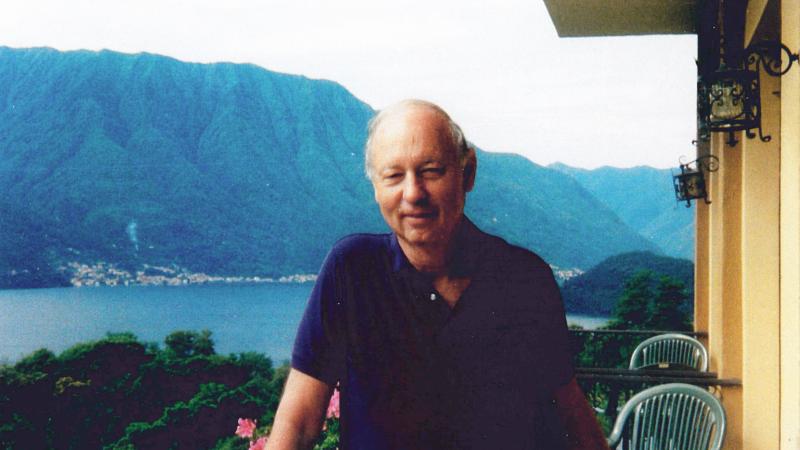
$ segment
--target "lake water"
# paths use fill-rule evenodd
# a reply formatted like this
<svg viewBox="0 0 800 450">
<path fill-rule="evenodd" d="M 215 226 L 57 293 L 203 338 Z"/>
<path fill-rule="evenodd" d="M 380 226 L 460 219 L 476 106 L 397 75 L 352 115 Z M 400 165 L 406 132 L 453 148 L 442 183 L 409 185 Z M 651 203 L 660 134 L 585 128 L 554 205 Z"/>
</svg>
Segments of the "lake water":
<svg viewBox="0 0 800 450">
<path fill-rule="evenodd" d="M 132 332 L 142 341 L 163 343 L 164 337 L 176 330 L 211 330 L 217 354 L 253 351 L 266 354 L 277 364 L 289 359 L 295 332 L 312 287 L 311 283 L 298 284 L 266 283 L 262 284 L 238 284 L 194 285 L 174 287 L 154 286 L 36 289 L 28 290 L 0 290 L 0 362 L 12 362 L 40 348 L 48 348 L 57 354 L 77 343 L 102 338 L 109 332 Z M 604 324 L 608 319 L 568 314 L 568 321 L 590 329 Z"/>
</svg>

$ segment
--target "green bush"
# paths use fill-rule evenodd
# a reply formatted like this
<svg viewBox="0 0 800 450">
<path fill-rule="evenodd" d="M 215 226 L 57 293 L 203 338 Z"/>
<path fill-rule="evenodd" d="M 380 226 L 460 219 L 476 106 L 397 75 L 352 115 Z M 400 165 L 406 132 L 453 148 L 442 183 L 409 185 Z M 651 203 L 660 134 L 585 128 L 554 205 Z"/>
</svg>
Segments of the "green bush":
<svg viewBox="0 0 800 450">
<path fill-rule="evenodd" d="M 145 448 L 213 448 L 219 445 L 235 445 L 237 439 L 231 439 L 238 417 L 260 417 L 262 423 L 271 423 L 288 368 L 273 369 L 270 358 L 255 352 L 225 356 L 213 354 L 213 343 L 210 332 L 176 331 L 165 348 L 140 342 L 130 333 L 110 334 L 102 339 L 75 345 L 57 356 L 45 349 L 38 350 L 13 365 L 0 365 L 0 448 L 105 448 L 122 449 Z"/>
</svg>

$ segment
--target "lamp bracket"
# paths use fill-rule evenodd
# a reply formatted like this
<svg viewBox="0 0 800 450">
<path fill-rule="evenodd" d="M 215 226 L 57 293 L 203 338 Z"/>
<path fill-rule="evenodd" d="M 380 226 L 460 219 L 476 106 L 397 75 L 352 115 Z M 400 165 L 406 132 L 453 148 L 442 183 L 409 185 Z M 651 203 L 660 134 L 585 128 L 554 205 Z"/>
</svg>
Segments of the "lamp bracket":
<svg viewBox="0 0 800 450">
<path fill-rule="evenodd" d="M 679 164 L 682 172 L 689 170 L 704 170 L 707 172 L 716 172 L 719 168 L 719 157 L 710 154 L 708 155 L 701 156 L 690 162 L 685 162 L 686 156 L 684 155 L 679 158 Z"/>
<path fill-rule="evenodd" d="M 749 45 L 745 51 L 746 58 L 745 67 L 763 67 L 765 72 L 771 76 L 775 77 L 779 77 L 787 73 L 791 68 L 793 63 L 800 60 L 800 54 L 796 53 L 791 53 L 790 49 L 784 44 L 778 41 L 769 40 L 765 40 Z"/>
</svg>

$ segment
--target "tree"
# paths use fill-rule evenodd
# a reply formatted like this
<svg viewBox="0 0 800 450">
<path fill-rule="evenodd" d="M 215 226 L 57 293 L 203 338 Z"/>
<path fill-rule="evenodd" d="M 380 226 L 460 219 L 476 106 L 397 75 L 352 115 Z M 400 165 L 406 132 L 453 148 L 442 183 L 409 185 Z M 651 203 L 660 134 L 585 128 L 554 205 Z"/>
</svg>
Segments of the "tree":
<svg viewBox="0 0 800 450">
<path fill-rule="evenodd" d="M 688 299 L 688 295 L 685 286 L 681 281 L 668 276 L 660 276 L 656 290 L 656 294 L 651 305 L 649 315 L 648 328 L 658 330 L 686 330 L 690 329 L 690 318 L 684 307 Z"/>
<path fill-rule="evenodd" d="M 642 270 L 633 275 L 630 279 L 625 282 L 624 290 L 616 305 L 613 318 L 609 323 L 609 328 L 614 329 L 642 329 L 646 328 L 649 317 L 650 309 L 649 305 L 653 297 L 653 293 L 651 289 L 653 274 L 650 270 Z"/>
<path fill-rule="evenodd" d="M 168 351 L 173 357 L 180 358 L 185 358 L 198 355 L 202 355 L 209 356 L 215 354 L 214 345 L 210 330 L 203 330 L 199 333 L 194 331 L 181 331 L 173 332 L 165 338 L 165 343 Z"/>
<path fill-rule="evenodd" d="M 56 362 L 56 357 L 52 351 L 45 349 L 39 349 L 22 359 L 15 365 L 14 369 L 20 372 L 29 374 L 37 372 L 44 372 Z"/>
<path fill-rule="evenodd" d="M 195 354 L 200 355 L 209 356 L 215 354 L 214 343 L 211 337 L 211 331 L 207 329 L 203 329 L 200 333 L 195 340 L 195 346 L 194 350 Z"/>
</svg>

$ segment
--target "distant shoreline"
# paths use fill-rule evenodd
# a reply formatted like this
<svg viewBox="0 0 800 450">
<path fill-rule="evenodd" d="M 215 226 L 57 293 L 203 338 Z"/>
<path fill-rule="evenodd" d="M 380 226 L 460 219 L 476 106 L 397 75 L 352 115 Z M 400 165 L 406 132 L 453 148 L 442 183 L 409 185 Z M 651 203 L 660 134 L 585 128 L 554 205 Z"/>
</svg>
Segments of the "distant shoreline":
<svg viewBox="0 0 800 450">
<path fill-rule="evenodd" d="M 155 286 L 175 286 L 195 284 L 224 283 L 299 283 L 314 282 L 317 278 L 317 274 L 291 274 L 278 277 L 254 276 L 231 276 L 211 275 L 201 272 L 193 272 L 177 266 L 160 266 L 145 264 L 133 272 L 121 268 L 116 264 L 104 262 L 90 264 L 75 262 L 70 262 L 59 269 L 66 274 L 69 280 L 69 285 L 73 287 L 150 285 Z M 552 267 L 554 275 L 560 284 L 561 283 L 584 272 L 578 269 L 561 269 L 557 267 Z"/>
<path fill-rule="evenodd" d="M 186 269 L 175 266 L 171 267 L 144 264 L 140 269 L 133 272 L 120 268 L 114 264 L 102 262 L 91 264 L 71 262 L 60 269 L 68 273 L 70 287 L 129 286 L 175 286 L 204 284 L 273 283 L 301 283 L 314 282 L 317 278 L 317 274 L 294 274 L 277 277 L 253 276 L 227 276 L 211 275 L 201 272 L 192 272 Z"/>
</svg>

